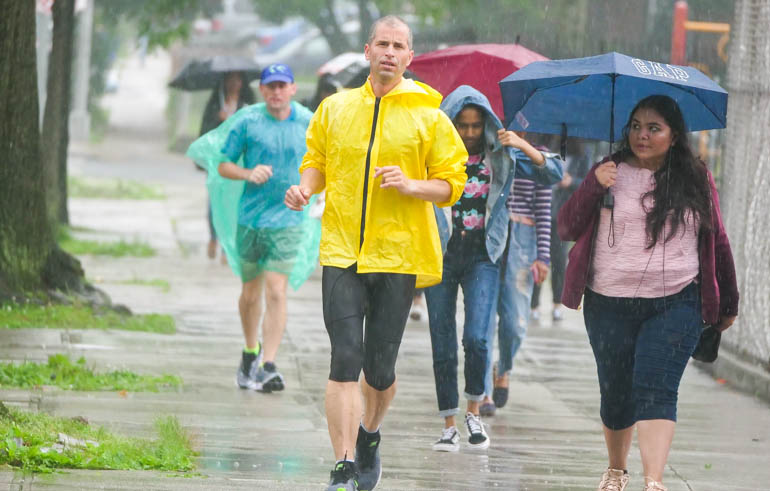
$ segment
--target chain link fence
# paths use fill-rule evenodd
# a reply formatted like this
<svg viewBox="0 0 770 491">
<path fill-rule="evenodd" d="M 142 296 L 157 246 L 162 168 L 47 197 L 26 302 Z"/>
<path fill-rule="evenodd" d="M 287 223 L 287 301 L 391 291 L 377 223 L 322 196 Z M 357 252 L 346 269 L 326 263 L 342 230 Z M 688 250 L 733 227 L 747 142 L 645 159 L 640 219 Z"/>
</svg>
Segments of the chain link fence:
<svg viewBox="0 0 770 491">
<path fill-rule="evenodd" d="M 766 367 L 770 367 L 770 45 L 770 0 L 735 0 L 735 19 L 731 32 L 731 43 L 728 67 L 728 83 L 729 101 L 727 135 L 721 190 L 723 216 L 734 253 L 741 299 L 739 318 L 723 340 L 733 349 L 756 359 Z"/>
</svg>

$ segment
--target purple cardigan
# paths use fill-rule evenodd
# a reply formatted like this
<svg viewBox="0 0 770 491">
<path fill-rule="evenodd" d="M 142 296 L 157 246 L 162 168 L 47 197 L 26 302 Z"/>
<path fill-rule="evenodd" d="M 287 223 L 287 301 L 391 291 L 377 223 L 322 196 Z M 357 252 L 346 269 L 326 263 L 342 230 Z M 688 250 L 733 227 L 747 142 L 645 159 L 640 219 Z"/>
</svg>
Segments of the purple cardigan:
<svg viewBox="0 0 770 491">
<path fill-rule="evenodd" d="M 570 252 L 561 299 L 565 306 L 575 309 L 579 306 L 586 286 L 601 207 L 601 202 L 606 190 L 599 184 L 595 175 L 596 167 L 610 158 L 607 157 L 592 168 L 581 185 L 561 208 L 558 215 L 558 234 L 562 240 L 576 242 Z M 699 251 L 702 317 L 707 324 L 717 324 L 722 317 L 736 316 L 738 312 L 739 296 L 732 253 L 722 220 L 718 195 L 712 174 L 707 169 L 712 199 L 712 231 L 699 233 Z"/>
</svg>

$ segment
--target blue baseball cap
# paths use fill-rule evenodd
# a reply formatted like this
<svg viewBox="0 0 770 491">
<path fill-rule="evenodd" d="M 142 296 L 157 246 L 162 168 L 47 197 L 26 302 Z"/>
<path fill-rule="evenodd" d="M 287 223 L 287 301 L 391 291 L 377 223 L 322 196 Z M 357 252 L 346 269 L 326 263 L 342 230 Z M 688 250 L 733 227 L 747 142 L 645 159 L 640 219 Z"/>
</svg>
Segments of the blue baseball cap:
<svg viewBox="0 0 770 491">
<path fill-rule="evenodd" d="M 294 83 L 294 79 L 293 74 L 289 66 L 285 64 L 276 63 L 270 65 L 263 69 L 260 79 L 260 84 L 267 84 L 278 81 L 289 83 Z"/>
</svg>

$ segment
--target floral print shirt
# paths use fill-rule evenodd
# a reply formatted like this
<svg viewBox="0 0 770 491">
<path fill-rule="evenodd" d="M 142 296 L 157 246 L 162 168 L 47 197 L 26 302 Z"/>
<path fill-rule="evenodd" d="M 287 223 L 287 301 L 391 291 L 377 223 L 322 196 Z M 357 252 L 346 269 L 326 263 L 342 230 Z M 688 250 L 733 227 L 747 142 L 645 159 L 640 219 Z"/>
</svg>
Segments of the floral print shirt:
<svg viewBox="0 0 770 491">
<path fill-rule="evenodd" d="M 453 228 L 457 231 L 483 231 L 485 224 L 486 205 L 490 187 L 491 175 L 490 168 L 484 164 L 483 154 L 469 156 L 465 167 L 467 179 L 462 197 L 452 207 Z"/>
</svg>

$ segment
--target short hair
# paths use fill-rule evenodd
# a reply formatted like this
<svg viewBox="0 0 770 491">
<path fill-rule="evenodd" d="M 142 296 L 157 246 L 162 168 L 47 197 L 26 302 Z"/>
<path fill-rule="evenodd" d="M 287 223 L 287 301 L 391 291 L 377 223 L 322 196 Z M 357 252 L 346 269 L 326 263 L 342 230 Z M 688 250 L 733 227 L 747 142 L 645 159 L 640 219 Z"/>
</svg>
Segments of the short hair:
<svg viewBox="0 0 770 491">
<path fill-rule="evenodd" d="M 405 20 L 398 16 L 394 15 L 388 15 L 378 19 L 372 23 L 369 33 L 367 44 L 372 44 L 377 28 L 381 25 L 387 25 L 392 27 L 396 27 L 402 25 L 406 27 L 408 32 L 408 48 L 412 50 L 413 41 L 412 30 Z"/>
</svg>

